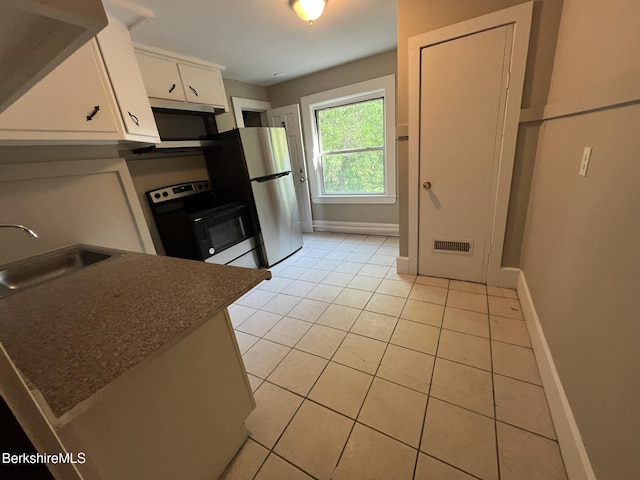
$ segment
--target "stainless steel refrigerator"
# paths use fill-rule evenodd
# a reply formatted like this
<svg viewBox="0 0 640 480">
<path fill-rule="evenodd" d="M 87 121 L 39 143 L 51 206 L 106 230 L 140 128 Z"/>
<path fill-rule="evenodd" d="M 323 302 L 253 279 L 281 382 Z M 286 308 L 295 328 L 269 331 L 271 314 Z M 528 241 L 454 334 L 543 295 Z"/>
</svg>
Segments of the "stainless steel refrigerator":
<svg viewBox="0 0 640 480">
<path fill-rule="evenodd" d="M 222 133 L 218 144 L 207 156 L 208 171 L 216 195 L 223 201 L 234 201 L 243 197 L 252 207 L 261 255 L 266 267 L 272 266 L 290 255 L 302 247 L 302 235 L 297 202 L 285 130 L 280 127 L 248 127 Z"/>
</svg>

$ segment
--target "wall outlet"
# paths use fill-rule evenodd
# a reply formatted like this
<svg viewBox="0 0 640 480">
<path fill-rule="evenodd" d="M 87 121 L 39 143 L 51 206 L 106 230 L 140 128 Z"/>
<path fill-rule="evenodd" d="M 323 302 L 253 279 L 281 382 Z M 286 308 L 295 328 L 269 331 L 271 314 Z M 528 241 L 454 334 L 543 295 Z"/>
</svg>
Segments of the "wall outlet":
<svg viewBox="0 0 640 480">
<path fill-rule="evenodd" d="M 586 176 L 588 167 L 592 151 L 592 147 L 585 147 L 583 151 L 579 172 L 579 175 L 587 177 Z"/>
</svg>

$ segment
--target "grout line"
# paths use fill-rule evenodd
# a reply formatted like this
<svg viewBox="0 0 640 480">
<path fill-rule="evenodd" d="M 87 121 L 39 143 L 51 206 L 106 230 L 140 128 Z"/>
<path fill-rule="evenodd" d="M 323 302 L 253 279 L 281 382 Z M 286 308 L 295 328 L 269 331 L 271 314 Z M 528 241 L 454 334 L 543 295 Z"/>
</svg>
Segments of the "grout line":
<svg viewBox="0 0 640 480">
<path fill-rule="evenodd" d="M 501 472 L 500 453 L 498 433 L 497 418 L 497 410 L 494 375 L 493 354 L 493 347 L 492 338 L 491 325 L 489 325 L 489 348 L 490 352 L 491 372 L 491 380 L 493 400 L 494 431 L 495 439 L 496 456 L 496 460 L 498 479 L 499 480 L 501 479 Z M 488 296 L 487 298 L 487 311 L 489 311 Z M 490 316 L 489 321 L 490 323 Z"/>
</svg>

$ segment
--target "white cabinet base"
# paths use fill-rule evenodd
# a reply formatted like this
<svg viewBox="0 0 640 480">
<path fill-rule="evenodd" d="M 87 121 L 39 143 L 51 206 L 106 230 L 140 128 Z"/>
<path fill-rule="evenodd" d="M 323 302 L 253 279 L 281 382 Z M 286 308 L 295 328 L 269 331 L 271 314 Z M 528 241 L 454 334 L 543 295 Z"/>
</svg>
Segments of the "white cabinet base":
<svg viewBox="0 0 640 480">
<path fill-rule="evenodd" d="M 247 438 L 243 423 L 255 404 L 226 309 L 174 344 L 166 346 L 138 365 L 59 420 L 67 423 L 56 429 L 68 452 L 86 453 L 86 463 L 75 465 L 85 479 L 101 479 L 150 478 L 155 480 L 185 478 L 197 480 L 218 478 Z"/>
</svg>

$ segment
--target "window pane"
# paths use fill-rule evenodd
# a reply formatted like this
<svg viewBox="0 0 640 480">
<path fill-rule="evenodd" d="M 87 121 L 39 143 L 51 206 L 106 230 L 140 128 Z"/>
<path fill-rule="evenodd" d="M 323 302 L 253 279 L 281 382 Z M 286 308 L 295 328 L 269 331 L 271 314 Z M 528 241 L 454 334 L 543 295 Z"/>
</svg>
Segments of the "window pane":
<svg viewBox="0 0 640 480">
<path fill-rule="evenodd" d="M 379 194 L 384 193 L 384 154 L 382 150 L 372 150 L 374 151 L 357 152 L 342 154 L 331 154 L 322 156 L 323 166 L 324 194 Z"/>
<path fill-rule="evenodd" d="M 383 98 L 377 99 L 341 106 L 333 107 L 317 111 L 318 127 L 320 142 L 320 148 L 322 152 L 384 146 L 384 117 Z"/>
</svg>

